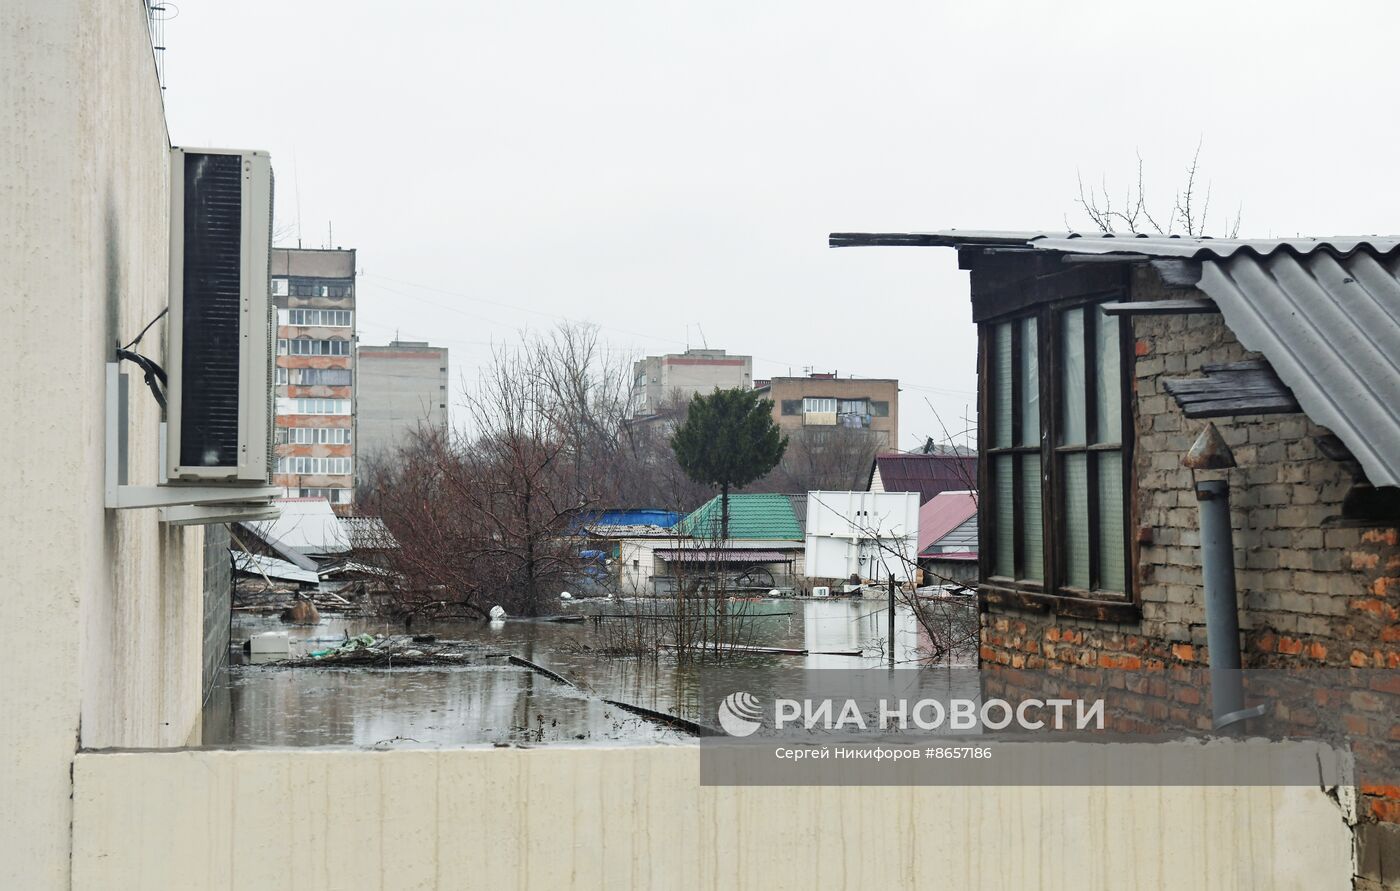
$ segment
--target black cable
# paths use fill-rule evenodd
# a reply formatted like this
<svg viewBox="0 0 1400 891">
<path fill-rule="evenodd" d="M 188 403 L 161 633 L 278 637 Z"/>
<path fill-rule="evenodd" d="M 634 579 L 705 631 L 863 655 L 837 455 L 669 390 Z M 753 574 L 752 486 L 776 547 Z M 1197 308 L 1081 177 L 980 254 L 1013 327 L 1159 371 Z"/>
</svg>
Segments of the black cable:
<svg viewBox="0 0 1400 891">
<path fill-rule="evenodd" d="M 116 354 L 119 359 L 129 361 L 141 368 L 144 373 L 144 380 L 163 412 L 167 406 L 164 391 L 168 383 L 167 375 L 163 368 L 153 360 L 140 354 L 122 348 L 117 350 Z"/>
<path fill-rule="evenodd" d="M 128 350 L 133 346 L 139 343 L 144 336 L 155 323 L 168 314 L 169 310 L 168 304 L 159 314 L 150 321 L 132 341 L 120 349 L 124 350 Z"/>
</svg>

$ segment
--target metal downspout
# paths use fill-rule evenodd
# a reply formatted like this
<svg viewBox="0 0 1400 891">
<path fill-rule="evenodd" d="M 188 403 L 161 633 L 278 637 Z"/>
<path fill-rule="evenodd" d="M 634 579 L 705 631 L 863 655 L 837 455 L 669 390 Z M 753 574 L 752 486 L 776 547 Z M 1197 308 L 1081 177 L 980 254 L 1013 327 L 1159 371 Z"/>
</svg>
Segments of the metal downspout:
<svg viewBox="0 0 1400 891">
<path fill-rule="evenodd" d="M 1194 480 L 1200 516 L 1200 542 L 1205 604 L 1213 725 L 1218 730 L 1264 713 L 1265 706 L 1245 707 L 1239 637 L 1238 604 L 1235 580 L 1233 536 L 1230 513 L 1228 480 Z M 1227 470 L 1236 466 L 1232 453 L 1213 424 L 1208 424 L 1181 462 L 1194 473 L 1198 470 Z"/>
</svg>

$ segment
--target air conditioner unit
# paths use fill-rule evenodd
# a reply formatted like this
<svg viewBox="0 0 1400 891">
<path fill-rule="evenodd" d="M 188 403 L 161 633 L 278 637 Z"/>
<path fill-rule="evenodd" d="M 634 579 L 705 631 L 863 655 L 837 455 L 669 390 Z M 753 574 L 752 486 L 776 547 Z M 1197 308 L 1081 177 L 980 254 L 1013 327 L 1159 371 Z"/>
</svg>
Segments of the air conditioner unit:
<svg viewBox="0 0 1400 891">
<path fill-rule="evenodd" d="M 264 151 L 181 148 L 172 148 L 170 249 L 167 436 L 164 469 L 169 484 L 268 485 L 273 464 L 271 380 L 274 352 L 275 322 L 270 295 L 270 267 L 273 179 L 269 155 Z"/>
</svg>

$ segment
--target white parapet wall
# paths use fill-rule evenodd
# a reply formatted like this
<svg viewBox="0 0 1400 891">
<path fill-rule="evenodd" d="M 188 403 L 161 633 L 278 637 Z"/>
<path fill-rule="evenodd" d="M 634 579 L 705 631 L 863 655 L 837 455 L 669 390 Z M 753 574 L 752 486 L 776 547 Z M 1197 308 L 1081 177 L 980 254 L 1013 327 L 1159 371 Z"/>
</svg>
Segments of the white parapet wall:
<svg viewBox="0 0 1400 891">
<path fill-rule="evenodd" d="M 1351 834 L 1337 803 L 1318 787 L 700 787 L 698 746 L 372 751 L 289 750 L 92 753 L 77 758 L 73 867 L 77 891 L 184 888 L 307 891 L 311 889 L 603 888 L 612 889 L 946 888 L 969 889 L 1343 889 L 1352 886 Z"/>
</svg>

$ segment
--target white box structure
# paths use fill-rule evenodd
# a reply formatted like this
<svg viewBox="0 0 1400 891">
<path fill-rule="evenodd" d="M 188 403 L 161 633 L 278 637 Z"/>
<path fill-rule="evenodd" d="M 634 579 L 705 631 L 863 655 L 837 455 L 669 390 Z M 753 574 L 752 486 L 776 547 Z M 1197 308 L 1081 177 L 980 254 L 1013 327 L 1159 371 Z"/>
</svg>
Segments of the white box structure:
<svg viewBox="0 0 1400 891">
<path fill-rule="evenodd" d="M 917 492 L 853 492 L 815 491 L 808 493 L 805 536 L 805 569 L 807 577 L 848 579 L 852 575 L 878 582 L 893 578 L 898 582 L 910 581 L 916 567 L 918 532 L 919 496 Z"/>
</svg>

